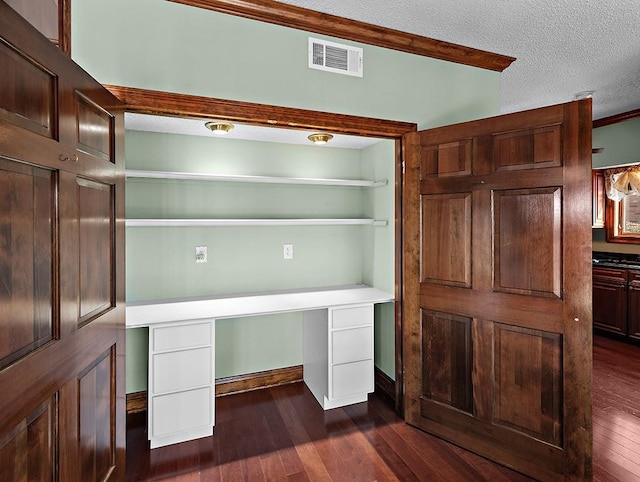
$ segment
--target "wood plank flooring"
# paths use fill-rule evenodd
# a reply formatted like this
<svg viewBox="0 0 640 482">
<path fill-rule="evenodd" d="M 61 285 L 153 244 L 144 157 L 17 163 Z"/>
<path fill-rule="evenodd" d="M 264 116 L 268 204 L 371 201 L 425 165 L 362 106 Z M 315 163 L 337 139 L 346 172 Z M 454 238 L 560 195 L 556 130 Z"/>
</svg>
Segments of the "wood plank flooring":
<svg viewBox="0 0 640 482">
<path fill-rule="evenodd" d="M 127 481 L 170 481 L 179 482 L 212 481 L 427 481 L 527 481 L 531 479 L 406 425 L 395 413 L 386 399 L 373 394 L 368 402 L 324 412 L 302 382 L 289 385 L 217 398 L 215 436 L 149 451 L 146 433 L 146 413 L 130 415 L 128 419 L 127 448 Z M 593 404 L 594 408 L 594 480 L 602 482 L 640 482 L 640 348 L 595 336 L 594 347 Z"/>
</svg>

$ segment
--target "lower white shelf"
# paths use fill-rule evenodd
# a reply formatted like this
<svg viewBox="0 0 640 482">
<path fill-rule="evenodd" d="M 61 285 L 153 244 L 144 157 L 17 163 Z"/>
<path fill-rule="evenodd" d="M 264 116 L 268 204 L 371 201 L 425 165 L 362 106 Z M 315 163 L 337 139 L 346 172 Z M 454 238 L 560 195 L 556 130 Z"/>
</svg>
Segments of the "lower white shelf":
<svg viewBox="0 0 640 482">
<path fill-rule="evenodd" d="M 302 219 L 296 218 L 294 219 L 280 218 L 274 219 L 126 219 L 126 227 L 196 227 L 219 226 L 288 226 L 297 225 L 308 226 L 331 225 L 362 225 L 385 226 L 388 224 L 388 220 L 381 220 L 361 218 L 339 218 L 334 219 L 330 218 L 316 219 L 312 218 Z"/>
</svg>

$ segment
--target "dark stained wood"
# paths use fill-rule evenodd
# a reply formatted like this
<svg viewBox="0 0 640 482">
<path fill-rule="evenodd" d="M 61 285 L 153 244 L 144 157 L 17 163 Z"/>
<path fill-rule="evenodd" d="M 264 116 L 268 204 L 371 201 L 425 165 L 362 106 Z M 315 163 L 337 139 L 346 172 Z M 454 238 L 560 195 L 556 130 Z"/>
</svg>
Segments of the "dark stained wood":
<svg viewBox="0 0 640 482">
<path fill-rule="evenodd" d="M 591 476 L 591 401 L 590 397 L 591 349 L 591 234 L 590 230 L 591 132 L 590 101 L 582 101 L 405 135 L 406 161 L 404 195 L 404 318 L 405 415 L 407 422 L 542 480 L 583 479 Z M 471 385 L 470 407 L 461 409 L 446 398 L 447 387 L 457 387 Z M 459 320 L 467 320 L 465 332 L 469 348 L 432 340 L 447 340 Z M 434 199 L 467 199 L 468 208 L 432 207 Z M 445 155 L 444 169 L 437 164 L 454 143 L 472 146 L 470 154 Z M 469 257 L 468 274 L 456 264 L 456 257 Z M 431 330 L 424 316 L 438 312 L 438 321 Z M 453 358 L 461 370 L 450 370 Z"/>
<path fill-rule="evenodd" d="M 389 481 L 433 480 L 526 481 L 530 479 L 465 451 L 405 424 L 395 412 L 389 400 L 372 394 L 367 402 L 324 412 L 302 382 L 217 398 L 215 431 L 213 436 L 172 446 L 149 450 L 145 434 L 146 418 L 144 413 L 128 416 L 127 481 L 170 480 L 178 482 L 196 480 L 248 480 L 255 481 L 288 480 L 316 481 L 320 480 Z"/>
<path fill-rule="evenodd" d="M 627 334 L 631 339 L 640 340 L 640 273 L 629 270 L 628 275 L 627 312 Z M 595 308 L 595 300 L 594 302 L 594 310 Z"/>
<path fill-rule="evenodd" d="M 216 379 L 215 382 L 215 391 L 216 397 L 223 395 L 233 394 L 273 386 L 302 381 L 303 377 L 303 369 L 302 365 L 253 373 Z"/>
<path fill-rule="evenodd" d="M 54 334 L 53 311 L 50 305 L 53 287 L 52 278 L 54 267 L 51 245 L 53 234 L 53 222 L 55 213 L 51 206 L 54 197 L 53 172 L 5 159 L 0 156 L 0 316 L 5 332 L 11 335 L 0 337 L 0 367 L 5 367 L 53 339 Z"/>
<path fill-rule="evenodd" d="M 126 411 L 128 415 L 130 414 L 142 412 L 147 410 L 147 390 L 144 391 L 134 392 L 126 394 Z"/>
<path fill-rule="evenodd" d="M 395 211 L 394 255 L 394 290 L 395 300 L 402 300 L 402 285 L 403 245 L 402 240 L 404 219 L 403 221 L 402 207 L 404 160 L 403 145 L 402 138 L 396 138 L 395 143 L 395 193 L 394 197 Z M 395 301 L 394 306 L 395 363 L 395 406 L 397 413 L 402 414 L 404 410 L 403 396 L 404 390 L 402 360 L 403 341 L 402 338 L 402 306 L 400 301 Z"/>
<path fill-rule="evenodd" d="M 331 36 L 409 53 L 501 72 L 509 66 L 516 58 L 467 47 L 358 21 L 344 18 L 270 0 L 170 0 L 174 2 L 283 26 Z"/>
<path fill-rule="evenodd" d="M 3 314 L 0 325 L 0 340 L 14 340 L 25 346 L 25 333 L 14 332 L 14 323 L 30 318 L 30 330 L 37 346 L 30 347 L 28 354 L 0 370 L 0 440 L 4 438 L 46 403 L 50 404 L 51 420 L 47 434 L 54 475 L 45 477 L 31 474 L 20 460 L 38 458 L 37 448 L 21 445 L 15 459 L 16 480 L 124 480 L 125 468 L 124 286 L 124 197 L 123 106 L 119 101 L 4 3 L 0 1 L 0 44 L 15 55 L 6 56 L 2 72 L 21 72 L 16 84 L 7 76 L 2 89 L 4 113 L 0 118 L 0 180 L 13 175 L 11 194 L 20 205 L 20 210 L 10 198 L 0 195 L 0 209 L 3 213 L 0 272 L 1 284 L 8 293 L 21 293 L 22 301 Z M 109 138 L 110 160 L 78 149 L 79 125 L 77 95 L 106 112 L 111 124 L 101 135 Z M 16 116 L 27 116 L 36 124 L 44 119 L 45 130 L 32 129 L 32 122 L 16 122 Z M 14 266 L 5 265 L 4 260 L 13 260 Z M 42 454 L 41 462 L 47 464 L 46 454 Z M 0 305 L 7 308 L 6 297 Z M 27 86 L 26 94 L 17 94 Z M 92 118 L 83 115 L 81 122 Z M 23 274 L 15 276 L 19 267 Z"/>
<path fill-rule="evenodd" d="M 58 48 L 70 57 L 71 55 L 71 0 L 58 0 L 58 17 L 59 39 Z"/>
<path fill-rule="evenodd" d="M 217 423 L 214 436 L 150 451 L 146 437 L 146 414 L 142 412 L 128 417 L 127 446 L 127 481 L 166 480 L 181 482 L 197 480 L 272 480 L 277 475 L 286 480 L 397 480 L 406 481 L 429 480 L 517 482 L 532 480 L 403 423 L 386 397 L 370 396 L 369 402 L 324 412 L 301 382 L 278 387 L 219 398 L 217 406 Z M 636 387 L 640 384 L 640 348 L 597 336 L 594 338 L 593 369 L 594 482 L 630 481 L 640 479 L 640 395 Z"/>
<path fill-rule="evenodd" d="M 54 436 L 56 429 L 56 400 L 53 398 L 45 402 L 7 433 L 0 437 L 0 480 L 7 481 L 25 480 L 25 474 L 29 475 L 30 480 L 55 480 L 55 469 Z"/>
<path fill-rule="evenodd" d="M 640 109 L 636 109 L 634 110 L 610 116 L 593 121 L 593 128 L 601 127 L 613 124 L 635 118 L 640 117 Z"/>
<path fill-rule="evenodd" d="M 624 269 L 620 269 L 600 267 L 594 268 L 592 272 L 593 274 L 593 324 L 595 328 L 622 335 L 626 335 L 627 331 L 627 271 Z"/>
<path fill-rule="evenodd" d="M 117 97 L 127 105 L 127 111 L 161 115 L 203 118 L 215 118 L 266 126 L 297 129 L 314 129 L 363 136 L 397 138 L 408 132 L 416 131 L 416 124 L 407 122 L 386 120 L 284 107 L 220 99 L 119 86 L 107 85 L 106 87 Z"/>
</svg>

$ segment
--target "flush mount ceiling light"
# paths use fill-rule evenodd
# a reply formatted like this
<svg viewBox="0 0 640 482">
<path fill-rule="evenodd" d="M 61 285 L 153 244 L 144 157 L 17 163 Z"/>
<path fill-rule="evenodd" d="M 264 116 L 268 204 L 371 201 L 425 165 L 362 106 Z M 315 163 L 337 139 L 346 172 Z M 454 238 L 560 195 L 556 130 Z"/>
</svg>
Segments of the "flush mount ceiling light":
<svg viewBox="0 0 640 482">
<path fill-rule="evenodd" d="M 205 122 L 205 127 L 211 130 L 214 134 L 219 135 L 225 135 L 235 127 L 232 123 L 221 121 L 211 121 L 206 123 Z"/>
<path fill-rule="evenodd" d="M 593 97 L 594 91 L 583 91 L 576 94 L 575 94 L 574 98 L 577 100 L 585 99 Z"/>
<path fill-rule="evenodd" d="M 316 144 L 320 145 L 328 143 L 333 137 L 333 135 L 325 133 L 315 133 L 308 136 L 308 139 L 315 144 Z"/>
</svg>

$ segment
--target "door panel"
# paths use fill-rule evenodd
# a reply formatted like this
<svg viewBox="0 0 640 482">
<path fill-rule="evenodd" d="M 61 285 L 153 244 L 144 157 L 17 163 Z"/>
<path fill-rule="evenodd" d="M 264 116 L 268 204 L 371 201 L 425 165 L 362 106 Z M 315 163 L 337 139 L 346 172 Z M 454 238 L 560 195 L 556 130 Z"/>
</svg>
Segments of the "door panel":
<svg viewBox="0 0 640 482">
<path fill-rule="evenodd" d="M 71 482 L 125 480 L 124 275 L 124 207 L 123 106 L 113 96 L 0 0 L 0 189 L 0 408 L 0 480 L 42 480 Z M 83 104 L 80 108 L 76 93 L 81 91 Z"/>
<path fill-rule="evenodd" d="M 5 159 L 0 156 L 0 317 L 3 321 L 3 331 L 11 336 L 0 336 L 0 368 L 7 366 L 51 340 L 53 336 L 53 314 L 50 304 L 52 293 L 53 265 L 52 249 L 54 208 L 54 177 L 52 171 Z"/>
<path fill-rule="evenodd" d="M 6 43 L 0 41 L 0 66 L 12 65 L 11 69 L 6 68 L 0 69 L 0 118 L 42 136 L 52 139 L 56 138 L 56 130 L 55 115 L 57 103 L 57 78 L 53 73 L 27 56 L 23 55 Z"/>
<path fill-rule="evenodd" d="M 0 438 L 0 480 L 6 481 L 23 480 L 38 481 L 55 480 L 56 476 L 54 460 L 54 435 L 57 431 L 56 406 L 56 397 L 51 397 Z"/>
<path fill-rule="evenodd" d="M 405 137 L 404 223 L 404 335 L 405 415 L 407 422 L 543 481 L 591 476 L 591 411 L 590 388 L 591 364 L 591 214 L 589 188 L 591 180 L 590 101 L 583 101 L 410 134 Z"/>
<path fill-rule="evenodd" d="M 113 251 L 113 237 L 115 222 L 113 191 L 113 185 L 78 178 L 79 231 L 80 275 L 79 324 L 83 325 L 103 312 L 111 308 L 115 299 L 113 270 L 114 266 Z M 100 272 L 100 276 L 95 275 Z"/>
</svg>

